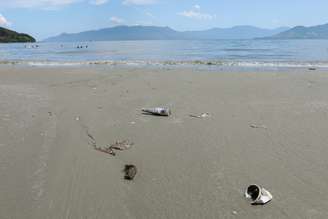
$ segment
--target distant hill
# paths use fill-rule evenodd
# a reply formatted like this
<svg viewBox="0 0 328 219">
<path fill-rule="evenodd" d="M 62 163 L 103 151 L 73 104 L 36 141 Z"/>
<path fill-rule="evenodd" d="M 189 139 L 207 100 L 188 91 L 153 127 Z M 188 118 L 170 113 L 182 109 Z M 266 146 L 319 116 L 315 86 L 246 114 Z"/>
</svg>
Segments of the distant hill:
<svg viewBox="0 0 328 219">
<path fill-rule="evenodd" d="M 179 33 L 167 27 L 138 26 L 116 26 L 116 27 L 84 32 L 70 34 L 64 33 L 58 36 L 52 37 L 45 40 L 47 42 L 65 42 L 86 41 L 102 41 L 135 40 L 167 40 L 179 39 Z"/>
<path fill-rule="evenodd" d="M 280 28 L 271 30 L 269 29 L 264 29 L 251 26 L 238 26 L 231 28 L 215 28 L 203 31 L 183 31 L 185 32 L 176 31 L 168 27 L 144 26 L 115 26 L 117 27 L 107 28 L 103 29 L 70 34 L 64 33 L 58 36 L 52 37 L 45 40 L 47 42 L 64 42 L 87 41 L 99 41 L 132 40 L 173 40 L 196 39 L 250 39 L 258 37 L 264 37 L 271 36 L 280 32 L 287 30 L 289 28 Z"/>
<path fill-rule="evenodd" d="M 282 27 L 274 29 L 268 29 L 260 28 L 252 26 L 234 26 L 236 27 L 226 28 L 215 28 L 203 31 L 194 31 L 184 32 L 185 35 L 186 33 L 186 38 L 195 39 L 250 39 L 271 36 L 287 30 L 290 28 L 286 27 Z"/>
<path fill-rule="evenodd" d="M 0 43 L 9 43 L 26 42 L 35 42 L 35 39 L 32 37 L 26 34 L 20 33 L 18 33 L 14 31 L 4 28 L 0 27 Z"/>
<path fill-rule="evenodd" d="M 282 32 L 271 37 L 268 38 L 271 39 L 328 39 L 328 24 L 323 24 L 325 25 L 311 26 L 312 27 L 297 26 L 289 30 Z"/>
</svg>

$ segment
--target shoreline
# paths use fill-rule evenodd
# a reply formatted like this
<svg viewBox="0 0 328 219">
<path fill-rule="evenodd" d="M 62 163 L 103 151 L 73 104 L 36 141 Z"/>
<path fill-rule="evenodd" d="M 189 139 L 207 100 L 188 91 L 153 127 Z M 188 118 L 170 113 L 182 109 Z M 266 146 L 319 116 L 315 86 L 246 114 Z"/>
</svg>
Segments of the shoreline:
<svg viewBox="0 0 328 219">
<path fill-rule="evenodd" d="M 145 68 L 150 67 L 154 67 L 191 68 L 199 68 L 220 70 L 220 68 L 225 68 L 226 71 L 231 69 L 235 70 L 240 68 L 251 69 L 256 69 L 261 68 L 262 70 L 266 70 L 279 69 L 277 70 L 294 69 L 313 68 L 328 69 L 328 62 L 318 61 L 266 61 L 244 60 L 182 60 L 178 61 L 166 60 L 152 60 L 148 61 L 144 60 L 101 60 L 70 61 L 28 60 L 0 60 L 0 66 L 13 65 L 27 66 L 36 67 L 72 67 L 95 66 L 109 66 L 128 67 Z"/>
</svg>

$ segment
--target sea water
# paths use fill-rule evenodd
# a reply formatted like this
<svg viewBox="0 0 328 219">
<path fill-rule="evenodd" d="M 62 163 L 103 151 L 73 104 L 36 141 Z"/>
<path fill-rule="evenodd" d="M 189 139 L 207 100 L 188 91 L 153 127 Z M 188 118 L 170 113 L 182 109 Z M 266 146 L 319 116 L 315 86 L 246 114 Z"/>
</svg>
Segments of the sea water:
<svg viewBox="0 0 328 219">
<path fill-rule="evenodd" d="M 0 44 L 0 64 L 14 64 L 18 63 L 36 65 L 85 65 L 93 64 L 114 65 L 118 64 L 161 65 L 197 65 L 230 66 L 295 67 L 307 67 L 311 66 L 324 67 L 328 67 L 328 40 L 198 40 L 172 41 L 121 41 L 91 42 L 47 43 L 43 42 L 35 43 Z"/>
</svg>

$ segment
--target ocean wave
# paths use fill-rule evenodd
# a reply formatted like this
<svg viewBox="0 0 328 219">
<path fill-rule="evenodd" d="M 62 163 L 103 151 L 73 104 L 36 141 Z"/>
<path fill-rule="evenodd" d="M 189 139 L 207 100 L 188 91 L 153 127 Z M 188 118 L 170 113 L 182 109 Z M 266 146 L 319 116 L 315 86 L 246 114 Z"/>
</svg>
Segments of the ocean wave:
<svg viewBox="0 0 328 219">
<path fill-rule="evenodd" d="M 328 68 L 328 62 L 314 62 L 284 61 L 246 61 L 224 60 L 191 60 L 173 61 L 169 60 L 165 61 L 156 61 L 134 60 L 109 60 L 87 61 L 70 62 L 56 61 L 37 61 L 15 60 L 6 60 L 4 61 L 0 61 L 0 65 L 25 65 L 39 67 L 47 67 L 69 66 L 92 65 L 126 66 L 205 66 L 236 67 L 258 67 L 287 68 L 302 68 L 315 67 Z"/>
</svg>

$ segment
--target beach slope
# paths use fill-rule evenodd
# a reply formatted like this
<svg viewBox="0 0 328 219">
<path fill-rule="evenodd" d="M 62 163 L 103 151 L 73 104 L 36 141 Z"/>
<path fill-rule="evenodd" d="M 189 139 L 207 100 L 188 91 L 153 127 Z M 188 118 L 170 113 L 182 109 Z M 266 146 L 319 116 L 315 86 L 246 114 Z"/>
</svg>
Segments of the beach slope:
<svg viewBox="0 0 328 219">
<path fill-rule="evenodd" d="M 84 67 L 32 67 L 9 65 L 1 65 L 0 73 L 0 218 L 208 218 L 327 218 L 328 196 L 327 154 L 328 104 L 328 78 L 325 71 L 308 71 L 304 69 L 284 70 L 229 71 L 208 69 L 198 70 L 194 68 L 143 68 L 98 66 Z M 243 197 L 244 189 L 252 183 L 262 185 L 274 195 L 273 201 L 264 206 L 251 206 Z M 128 150 L 120 151 L 114 156 L 94 150 L 93 143 L 100 147 L 104 147 L 119 140 L 129 140 L 135 144 Z M 141 107 L 166 106 L 171 108 L 173 113 L 171 117 L 155 117 L 141 114 Z M 122 171 L 127 163 L 137 165 L 138 171 L 133 181 L 126 181 Z M 210 117 L 202 118 L 189 117 L 207 112 Z"/>
</svg>

